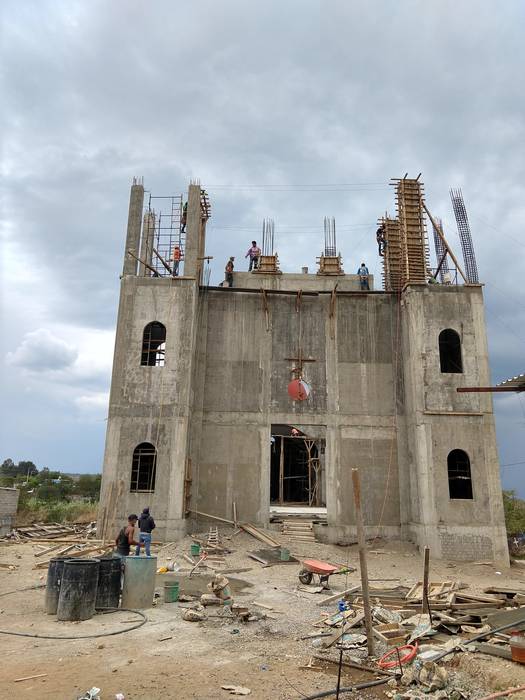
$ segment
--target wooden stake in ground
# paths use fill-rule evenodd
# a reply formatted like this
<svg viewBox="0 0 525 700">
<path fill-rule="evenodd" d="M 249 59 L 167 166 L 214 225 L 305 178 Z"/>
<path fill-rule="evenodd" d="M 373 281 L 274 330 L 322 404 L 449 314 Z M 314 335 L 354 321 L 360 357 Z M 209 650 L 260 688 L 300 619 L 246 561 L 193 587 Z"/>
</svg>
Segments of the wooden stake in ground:
<svg viewBox="0 0 525 700">
<path fill-rule="evenodd" d="M 352 477 L 357 533 L 360 565 L 363 605 L 365 617 L 365 624 L 367 636 L 367 645 L 369 657 L 374 655 L 374 641 L 370 603 L 366 557 L 366 541 L 362 517 L 360 491 L 360 478 L 358 469 L 352 468 Z"/>
<path fill-rule="evenodd" d="M 424 551 L 424 564 L 423 581 L 422 604 L 422 613 L 429 613 L 428 598 L 428 590 L 429 568 L 429 553 L 430 551 L 428 546 L 425 546 Z"/>
</svg>

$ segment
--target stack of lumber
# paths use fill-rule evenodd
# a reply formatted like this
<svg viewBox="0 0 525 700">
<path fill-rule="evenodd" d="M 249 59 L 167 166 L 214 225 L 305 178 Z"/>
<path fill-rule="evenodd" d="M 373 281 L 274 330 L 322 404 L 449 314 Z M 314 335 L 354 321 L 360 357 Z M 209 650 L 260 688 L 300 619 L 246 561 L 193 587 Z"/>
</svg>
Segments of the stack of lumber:
<svg viewBox="0 0 525 700">
<path fill-rule="evenodd" d="M 316 542 L 313 526 L 313 522 L 310 520 L 302 520 L 294 518 L 284 518 L 282 522 L 282 535 L 288 539 L 299 542 L 305 542 L 312 543 Z"/>
<path fill-rule="evenodd" d="M 281 547 L 280 543 L 274 538 L 265 532 L 257 528 L 251 523 L 245 523 L 238 525 L 241 529 L 255 538 L 267 545 L 271 547 Z"/>
<path fill-rule="evenodd" d="M 52 524 L 40 523 L 35 523 L 31 525 L 15 528 L 4 538 L 21 542 L 24 541 L 40 541 L 55 540 L 71 538 L 75 539 L 82 538 L 94 537 L 96 533 L 96 521 L 86 525 L 50 523 Z"/>
</svg>

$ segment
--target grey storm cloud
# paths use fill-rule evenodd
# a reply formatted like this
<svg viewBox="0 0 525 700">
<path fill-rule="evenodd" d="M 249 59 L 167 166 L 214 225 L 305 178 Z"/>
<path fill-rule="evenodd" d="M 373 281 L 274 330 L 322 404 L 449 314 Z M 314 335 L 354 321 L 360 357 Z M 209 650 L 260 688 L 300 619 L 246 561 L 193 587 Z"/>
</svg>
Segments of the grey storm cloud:
<svg viewBox="0 0 525 700">
<path fill-rule="evenodd" d="M 55 336 L 48 329 L 38 329 L 32 332 L 27 333 L 19 347 L 13 352 L 8 352 L 6 358 L 9 365 L 18 367 L 35 372 L 42 372 L 52 370 L 62 370 L 71 366 L 78 357 L 78 350 Z"/>
<path fill-rule="evenodd" d="M 450 187 L 462 187 L 470 219 L 485 298 L 492 372 L 494 381 L 525 371 L 525 304 L 524 271 L 525 163 L 521 153 L 525 135 L 525 93 L 520 88 L 525 65 L 525 5 L 517 0 L 497 4 L 462 0 L 383 2 L 327 0 L 296 0 L 247 3 L 240 0 L 160 1 L 149 5 L 137 0 L 27 0 L 2 2 L 2 170 L 3 174 L 2 239 L 10 249 L 11 283 L 1 274 L 6 352 L 19 353 L 28 334 L 55 322 L 70 328 L 66 344 L 76 348 L 76 327 L 110 331 L 115 325 L 131 177 L 143 175 L 146 189 L 157 195 L 179 194 L 197 176 L 211 195 L 212 210 L 207 243 L 214 283 L 220 281 L 226 258 L 234 254 L 239 269 L 250 240 L 259 238 L 263 217 L 275 219 L 277 249 L 284 272 L 314 266 L 323 244 L 323 216 L 335 216 L 345 270 L 353 273 L 363 259 L 379 281 L 381 270 L 375 247 L 375 221 L 386 211 L 396 213 L 389 178 L 422 173 L 429 208 L 444 221 L 445 232 L 458 253 L 459 245 L 448 193 Z M 502 462 L 515 462 L 525 440 L 509 427 L 509 412 L 497 414 Z M 54 423 L 75 436 L 59 401 L 52 408 Z M 33 434 L 34 451 L 53 458 L 52 446 Z M 27 293 L 28 276 L 43 276 L 36 299 Z M 13 381 L 6 384 L 19 411 L 28 410 Z M 89 444 L 100 443 L 93 461 L 99 460 L 105 435 L 103 422 Z M 28 438 L 7 427 L 14 457 L 17 440 Z M 73 464 L 81 460 L 72 440 L 67 458 Z M 512 470 L 514 481 L 525 486 L 517 468 Z"/>
</svg>

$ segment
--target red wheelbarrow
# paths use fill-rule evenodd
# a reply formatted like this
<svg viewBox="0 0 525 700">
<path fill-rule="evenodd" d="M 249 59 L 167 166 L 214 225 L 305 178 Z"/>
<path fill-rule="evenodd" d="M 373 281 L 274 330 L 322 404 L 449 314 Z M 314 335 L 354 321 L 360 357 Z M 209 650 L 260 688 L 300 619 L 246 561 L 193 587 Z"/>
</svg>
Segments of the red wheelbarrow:
<svg viewBox="0 0 525 700">
<path fill-rule="evenodd" d="M 355 571 L 355 568 L 351 567 L 330 564 L 319 560 L 308 559 L 302 561 L 303 567 L 299 572 L 298 576 L 301 583 L 308 585 L 313 581 L 315 575 L 319 576 L 319 584 L 326 588 L 328 587 L 329 579 L 331 575 L 337 574 L 341 574 Z"/>
</svg>

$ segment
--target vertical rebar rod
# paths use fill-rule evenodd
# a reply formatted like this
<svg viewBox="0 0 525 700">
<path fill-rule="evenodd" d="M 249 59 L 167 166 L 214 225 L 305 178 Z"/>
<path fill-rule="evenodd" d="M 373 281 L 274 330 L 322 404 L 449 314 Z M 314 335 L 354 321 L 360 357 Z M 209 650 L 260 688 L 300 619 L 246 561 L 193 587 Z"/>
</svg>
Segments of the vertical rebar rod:
<svg viewBox="0 0 525 700">
<path fill-rule="evenodd" d="M 479 281 L 477 265 L 474 250 L 472 237 L 469 223 L 461 189 L 451 189 L 450 194 L 453 207 L 462 249 L 465 266 L 465 270 L 467 278 L 470 283 L 478 283 Z"/>
</svg>

